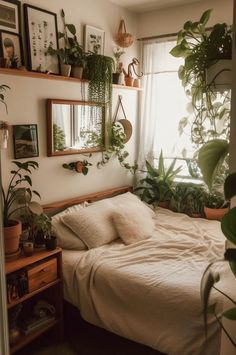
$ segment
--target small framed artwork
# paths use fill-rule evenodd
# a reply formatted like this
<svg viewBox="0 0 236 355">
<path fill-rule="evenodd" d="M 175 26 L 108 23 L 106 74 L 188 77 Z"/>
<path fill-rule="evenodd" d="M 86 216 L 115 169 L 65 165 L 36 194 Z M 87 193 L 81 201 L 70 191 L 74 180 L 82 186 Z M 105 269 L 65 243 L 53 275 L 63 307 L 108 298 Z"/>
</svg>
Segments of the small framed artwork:
<svg viewBox="0 0 236 355">
<path fill-rule="evenodd" d="M 0 31 L 0 57 L 4 59 L 4 66 L 8 68 L 18 68 L 24 65 L 22 42 L 21 36 L 15 33 L 6 31 Z"/>
<path fill-rule="evenodd" d="M 20 1 L 16 0 L 0 0 L 0 30 L 8 31 L 20 34 L 21 30 L 21 26 L 20 17 L 21 19 L 20 12 Z"/>
<path fill-rule="evenodd" d="M 14 154 L 14 158 L 16 159 L 20 159 L 34 157 L 38 157 L 39 155 L 38 144 L 38 140 L 37 125 L 35 124 L 28 124 L 24 125 L 13 125 L 13 132 Z"/>
<path fill-rule="evenodd" d="M 100 54 L 103 55 L 104 53 L 105 35 L 105 31 L 101 29 L 89 25 L 85 25 L 84 32 L 84 48 L 86 52 L 92 52 L 96 54 Z"/>
<path fill-rule="evenodd" d="M 57 15 L 56 14 L 43 9 L 26 4 L 24 4 L 25 23 L 29 63 L 29 69 L 33 71 L 44 72 L 49 72 L 53 74 L 60 74 L 60 70 L 59 59 L 57 56 L 53 56 L 47 55 L 47 50 L 49 46 L 55 49 L 59 49 L 58 40 Z"/>
</svg>

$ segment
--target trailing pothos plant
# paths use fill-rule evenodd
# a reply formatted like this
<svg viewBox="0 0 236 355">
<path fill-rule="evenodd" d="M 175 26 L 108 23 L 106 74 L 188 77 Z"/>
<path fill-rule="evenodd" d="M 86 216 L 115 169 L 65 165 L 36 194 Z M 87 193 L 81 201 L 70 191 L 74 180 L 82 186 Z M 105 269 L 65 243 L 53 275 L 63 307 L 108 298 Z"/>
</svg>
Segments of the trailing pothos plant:
<svg viewBox="0 0 236 355">
<path fill-rule="evenodd" d="M 185 91 L 191 103 L 193 111 L 193 117 L 180 119 L 180 127 L 182 131 L 186 125 L 191 124 L 191 139 L 197 148 L 211 139 L 222 137 L 228 140 L 229 136 L 230 108 L 230 91 L 225 91 L 220 93 L 215 91 L 207 84 L 206 75 L 206 70 L 220 59 L 232 59 L 232 27 L 224 23 L 220 23 L 216 24 L 210 29 L 206 27 L 210 17 L 212 10 L 208 10 L 204 12 L 199 21 L 194 22 L 188 21 L 184 24 L 183 28 L 178 34 L 177 45 L 169 52 L 175 57 L 184 58 L 184 64 L 179 67 L 179 76 L 185 89 Z"/>
<path fill-rule="evenodd" d="M 218 261 L 216 261 L 209 264 L 204 273 L 202 277 L 201 284 L 201 295 L 203 306 L 204 316 L 204 320 L 207 331 L 207 326 L 208 314 L 213 314 L 216 318 L 221 327 L 232 344 L 236 349 L 236 342 L 232 338 L 228 331 L 222 322 L 222 317 L 226 318 L 233 321 L 236 321 L 236 300 L 235 300 L 224 292 L 223 290 L 216 286 L 220 279 L 220 273 L 213 270 L 213 266 Z M 223 218 L 221 224 L 221 229 L 228 241 L 235 245 L 236 245 L 236 207 L 232 207 L 229 211 Z M 210 295 L 212 289 L 217 291 L 232 303 L 232 307 L 224 311 L 219 314 L 217 310 L 217 303 L 210 304 Z M 236 173 L 228 175 L 225 181 L 224 187 L 225 199 L 228 200 L 235 196 L 236 196 Z M 236 275 L 236 249 L 229 248 L 225 251 L 224 260 L 229 262 L 230 267 L 235 277 Z"/>
<path fill-rule="evenodd" d="M 125 134 L 123 130 L 119 125 L 115 123 L 112 123 L 108 125 L 108 131 L 109 145 L 106 151 L 102 152 L 102 159 L 101 161 L 97 163 L 97 167 L 100 168 L 104 166 L 109 162 L 112 157 L 117 157 L 118 160 L 121 166 L 122 167 L 128 170 L 134 175 L 138 168 L 138 165 L 136 161 L 135 161 L 133 165 L 130 165 L 127 161 L 126 163 L 126 159 L 129 155 L 128 151 L 125 150 L 125 138 L 126 138 Z"/>
</svg>

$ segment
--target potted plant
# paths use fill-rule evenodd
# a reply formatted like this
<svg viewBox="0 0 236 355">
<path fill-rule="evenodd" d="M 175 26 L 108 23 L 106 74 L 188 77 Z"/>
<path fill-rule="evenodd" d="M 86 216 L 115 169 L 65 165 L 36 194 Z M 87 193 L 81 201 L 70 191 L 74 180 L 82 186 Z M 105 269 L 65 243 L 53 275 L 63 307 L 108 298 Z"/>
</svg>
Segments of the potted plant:
<svg viewBox="0 0 236 355">
<path fill-rule="evenodd" d="M 159 158 L 158 168 L 154 168 L 147 160 L 146 163 L 146 171 L 143 171 L 146 173 L 146 177 L 140 181 L 141 186 L 138 187 L 134 190 L 139 192 L 141 199 L 149 203 L 158 203 L 159 207 L 169 208 L 169 203 L 174 193 L 174 189 L 173 185 L 174 183 L 174 179 L 179 172 L 181 171 L 181 167 L 174 169 L 176 161 L 175 158 L 167 169 L 164 165 L 164 160 L 162 150 L 161 152 Z"/>
<path fill-rule="evenodd" d="M 18 192 L 20 192 L 21 183 L 26 186 L 24 189 L 29 199 L 31 199 L 32 195 L 34 194 L 40 197 L 39 193 L 31 188 L 32 186 L 32 181 L 30 175 L 32 171 L 38 169 L 38 163 L 34 161 L 28 161 L 23 163 L 16 161 L 12 161 L 16 168 L 11 171 L 12 176 L 6 190 L 2 189 L 3 213 L 4 237 L 6 258 L 10 258 L 17 254 L 19 249 L 19 245 L 20 237 L 22 230 L 21 222 L 18 220 L 12 219 L 13 215 L 18 211 L 22 209 L 22 205 L 20 208 L 18 205 L 19 200 L 22 199 L 22 194 Z"/>
<path fill-rule="evenodd" d="M 120 78 L 123 68 L 123 63 L 121 62 L 120 61 L 121 56 L 126 53 L 119 47 L 116 47 L 114 51 L 113 50 L 113 54 L 115 58 L 115 72 L 111 75 L 113 75 L 113 84 L 119 84 L 120 82 Z"/>
<path fill-rule="evenodd" d="M 82 173 L 83 175 L 87 175 L 89 170 L 89 166 L 91 166 L 93 165 L 86 160 L 82 160 L 84 161 L 71 162 L 73 163 L 66 164 L 66 163 L 61 166 L 64 168 L 72 171 L 76 171 L 78 173 Z"/>
<path fill-rule="evenodd" d="M 207 331 L 208 314 L 215 316 L 219 324 L 229 340 L 236 349 L 236 344 L 235 342 L 222 322 L 222 317 L 232 321 L 236 321 L 236 314 L 235 309 L 236 301 L 229 296 L 221 289 L 216 286 L 220 279 L 220 273 L 213 270 L 213 267 L 216 262 L 222 262 L 222 260 L 217 260 L 208 265 L 202 277 L 201 284 L 201 295 L 203 307 L 204 319 L 205 326 Z M 222 231 L 227 239 L 227 244 L 230 244 L 234 247 L 236 244 L 236 207 L 232 207 L 228 212 L 223 218 L 221 222 L 221 227 Z M 217 303 L 210 304 L 210 295 L 212 288 L 218 292 L 222 295 L 229 301 L 232 303 L 233 307 L 229 309 L 223 311 L 219 314 L 217 310 Z M 225 199 L 229 200 L 235 196 L 236 196 L 236 173 L 231 173 L 233 174 L 228 175 L 225 181 L 224 186 Z M 234 248 L 228 248 L 225 252 L 224 259 L 229 262 L 231 270 L 236 277 L 236 270 L 235 263 L 236 257 Z"/>
</svg>

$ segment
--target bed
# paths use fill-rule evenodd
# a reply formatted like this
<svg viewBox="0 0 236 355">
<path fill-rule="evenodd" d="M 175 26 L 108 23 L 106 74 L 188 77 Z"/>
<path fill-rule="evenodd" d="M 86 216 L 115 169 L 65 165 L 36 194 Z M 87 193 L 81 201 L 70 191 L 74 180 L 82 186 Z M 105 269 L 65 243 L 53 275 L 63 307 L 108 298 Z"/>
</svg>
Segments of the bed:
<svg viewBox="0 0 236 355">
<path fill-rule="evenodd" d="M 208 327 L 208 338 L 205 337 L 200 296 L 200 283 L 202 274 L 208 263 L 216 258 L 220 258 L 224 254 L 225 239 L 221 231 L 219 222 L 202 219 L 196 219 L 158 207 L 153 218 L 155 225 L 155 233 L 149 238 L 127 245 L 119 239 L 98 247 L 87 250 L 63 250 L 64 298 L 79 309 L 83 318 L 89 322 L 124 337 L 146 345 L 168 355 L 218 355 L 220 350 L 220 332 L 217 322 L 212 318 Z M 213 297 L 218 297 L 215 293 Z"/>
</svg>

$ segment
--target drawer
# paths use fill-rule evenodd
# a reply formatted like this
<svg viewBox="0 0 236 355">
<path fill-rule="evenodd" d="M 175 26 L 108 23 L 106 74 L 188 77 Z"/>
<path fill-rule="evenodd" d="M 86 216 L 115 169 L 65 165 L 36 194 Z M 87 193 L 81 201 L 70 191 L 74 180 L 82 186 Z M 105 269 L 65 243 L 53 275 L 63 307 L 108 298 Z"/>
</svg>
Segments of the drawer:
<svg viewBox="0 0 236 355">
<path fill-rule="evenodd" d="M 30 293 L 44 286 L 57 279 L 57 260 L 58 259 L 54 258 L 52 259 L 47 261 L 39 264 L 36 266 L 28 270 L 28 281 L 29 293 Z"/>
</svg>

